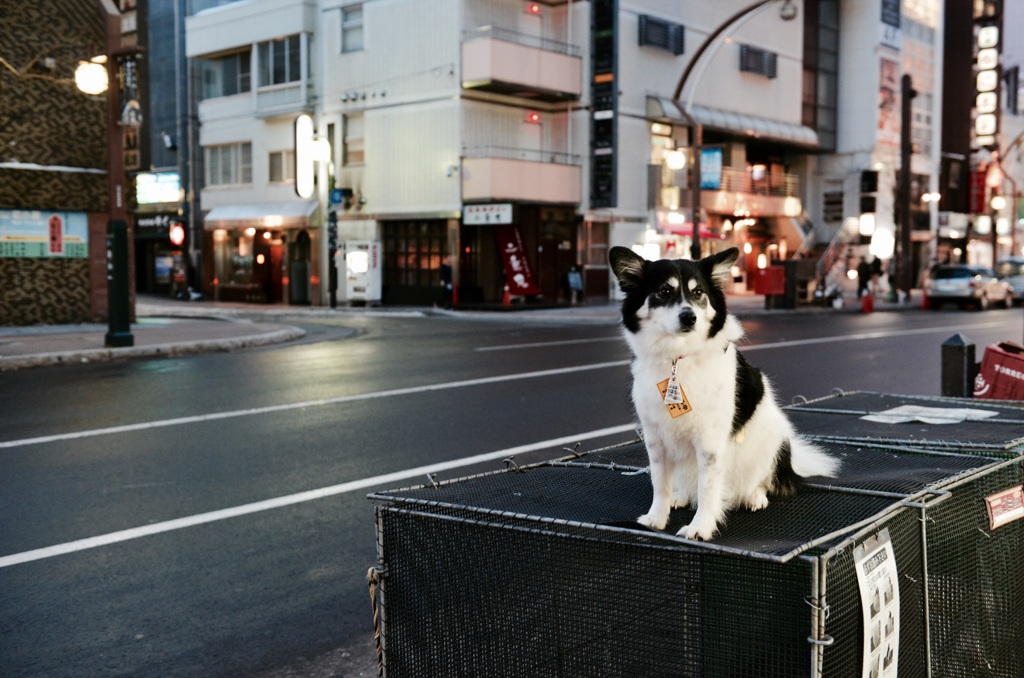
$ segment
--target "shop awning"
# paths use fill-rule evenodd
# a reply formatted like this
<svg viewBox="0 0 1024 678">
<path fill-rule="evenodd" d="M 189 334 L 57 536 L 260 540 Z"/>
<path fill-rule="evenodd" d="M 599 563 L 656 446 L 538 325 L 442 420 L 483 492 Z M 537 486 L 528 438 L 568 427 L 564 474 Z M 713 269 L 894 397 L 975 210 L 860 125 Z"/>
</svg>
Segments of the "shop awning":
<svg viewBox="0 0 1024 678">
<path fill-rule="evenodd" d="M 235 204 L 215 207 L 208 212 L 204 219 L 204 230 L 222 229 L 263 228 L 296 228 L 308 226 L 312 216 L 318 207 L 318 201 L 314 200 Z"/>
<path fill-rule="evenodd" d="M 733 133 L 738 135 L 817 148 L 819 143 L 817 134 L 811 127 L 757 116 L 698 105 L 693 105 L 691 114 L 695 120 L 707 128 Z M 688 125 L 689 121 L 672 99 L 648 95 L 647 100 L 647 116 L 652 119 Z"/>
</svg>

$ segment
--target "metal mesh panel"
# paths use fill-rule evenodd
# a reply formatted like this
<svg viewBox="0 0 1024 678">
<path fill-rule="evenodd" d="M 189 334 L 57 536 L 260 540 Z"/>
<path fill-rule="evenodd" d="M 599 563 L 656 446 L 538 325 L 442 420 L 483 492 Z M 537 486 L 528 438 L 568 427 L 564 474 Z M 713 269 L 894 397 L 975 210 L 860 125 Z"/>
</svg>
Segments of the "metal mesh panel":
<svg viewBox="0 0 1024 678">
<path fill-rule="evenodd" d="M 928 511 L 927 532 L 929 593 L 933 676 L 991 676 L 1018 678 L 1024 675 L 1024 519 L 990 530 L 985 501 L 986 496 L 1022 484 L 1021 464 L 1013 464 L 954 488 L 951 499 Z"/>
<path fill-rule="evenodd" d="M 413 511 L 381 508 L 379 514 L 386 575 L 384 633 L 389 678 L 463 676 L 729 676 L 808 675 L 810 611 L 805 599 L 810 588 L 810 566 L 807 562 L 754 564 L 742 559 L 586 538 L 554 538 L 547 532 L 519 527 L 496 529 L 492 526 Z"/>
<path fill-rule="evenodd" d="M 920 523 L 920 513 L 907 509 L 892 516 L 885 524 L 889 531 L 901 576 L 899 584 L 901 625 L 898 667 L 900 678 L 926 677 L 924 586 Z M 823 650 L 823 676 L 861 676 L 863 633 L 861 602 L 854 564 L 852 548 L 847 547 L 824 557 L 824 601 L 827 606 L 826 633 L 834 642 Z"/>
<path fill-rule="evenodd" d="M 844 440 L 871 441 L 945 449 L 961 452 L 976 451 L 1013 454 L 1024 451 L 1024 409 L 1021 405 L 1005 401 L 982 401 L 952 398 L 882 394 L 869 392 L 851 392 L 783 408 L 800 434 L 828 437 Z M 965 408 L 999 412 L 994 418 L 951 424 L 928 424 L 917 422 L 892 424 L 864 421 L 863 416 L 884 411 L 904 405 L 913 405 L 932 408 Z"/>
<path fill-rule="evenodd" d="M 762 512 L 731 511 L 717 539 L 707 544 L 678 539 L 673 533 L 692 518 L 692 510 L 674 510 L 666 533 L 643 530 L 632 521 L 649 507 L 651 491 L 643 443 L 639 442 L 460 480 L 375 494 L 378 512 L 388 676 L 596 676 L 619 675 L 806 677 L 819 661 L 823 676 L 861 675 L 864 631 L 852 547 L 885 527 L 889 531 L 900 579 L 900 676 L 927 676 L 929 650 L 932 676 L 1024 676 L 1019 638 L 1024 637 L 1024 563 L 1021 558 L 1024 519 L 990 530 L 983 497 L 1021 483 L 1021 455 L 1001 461 L 985 456 L 830 440 L 818 444 L 844 461 L 838 479 L 815 479 L 792 499 L 774 499 Z M 807 640 L 812 635 L 827 642 L 816 647 Z"/>
</svg>

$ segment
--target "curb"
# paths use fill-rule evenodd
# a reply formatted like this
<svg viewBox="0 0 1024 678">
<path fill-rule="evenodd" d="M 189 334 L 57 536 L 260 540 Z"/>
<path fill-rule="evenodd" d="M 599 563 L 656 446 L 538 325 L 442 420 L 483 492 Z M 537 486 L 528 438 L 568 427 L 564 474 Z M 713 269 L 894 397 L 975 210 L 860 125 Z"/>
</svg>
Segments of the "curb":
<svg viewBox="0 0 1024 678">
<path fill-rule="evenodd" d="M 276 330 L 260 334 L 224 339 L 191 341 L 118 348 L 87 349 L 74 351 L 64 351 L 0 358 L 0 371 L 12 370 L 30 367 L 112 361 L 136 358 L 169 357 L 201 353 L 222 352 L 295 340 L 306 335 L 305 330 L 292 326 L 283 326 Z"/>
</svg>

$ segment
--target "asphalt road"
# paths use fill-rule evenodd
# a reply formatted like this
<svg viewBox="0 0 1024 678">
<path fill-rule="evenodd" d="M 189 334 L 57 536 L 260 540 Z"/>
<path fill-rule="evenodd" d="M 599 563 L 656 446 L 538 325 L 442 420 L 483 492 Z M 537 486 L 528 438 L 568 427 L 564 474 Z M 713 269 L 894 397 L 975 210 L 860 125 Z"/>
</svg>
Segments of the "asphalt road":
<svg viewBox="0 0 1024 678">
<path fill-rule="evenodd" d="M 510 315 L 490 320 L 437 317 L 405 318 L 287 319 L 307 330 L 306 338 L 291 344 L 224 354 L 69 366 L 0 373 L 0 676 L 376 676 L 366 570 L 377 562 L 371 491 L 423 483 L 430 472 L 442 479 L 498 469 L 509 454 L 520 464 L 557 456 L 578 441 L 585 450 L 632 439 L 627 352 L 613 324 L 536 323 Z M 1022 337 L 1021 311 L 778 315 L 748 320 L 747 358 L 770 374 L 781 400 L 828 395 L 833 388 L 901 393 L 939 394 L 939 345 L 958 331 L 980 344 Z"/>
</svg>

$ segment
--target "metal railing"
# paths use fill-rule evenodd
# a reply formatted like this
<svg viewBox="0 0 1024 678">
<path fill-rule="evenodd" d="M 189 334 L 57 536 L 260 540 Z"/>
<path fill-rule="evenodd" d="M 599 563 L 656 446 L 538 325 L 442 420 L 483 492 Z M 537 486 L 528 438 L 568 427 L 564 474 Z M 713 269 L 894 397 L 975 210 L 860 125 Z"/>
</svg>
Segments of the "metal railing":
<svg viewBox="0 0 1024 678">
<path fill-rule="evenodd" d="M 487 145 L 464 147 L 462 156 L 467 159 L 474 159 L 491 158 L 567 165 L 580 165 L 581 163 L 579 155 L 560 152 Z"/>
<path fill-rule="evenodd" d="M 766 173 L 762 178 L 755 179 L 752 171 L 727 168 L 723 168 L 720 190 L 724 191 L 781 197 L 796 197 L 799 193 L 800 180 L 799 175 L 793 174 Z"/>
<path fill-rule="evenodd" d="M 465 30 L 462 37 L 464 42 L 471 40 L 489 38 L 532 48 L 559 53 L 576 57 L 580 56 L 580 48 L 576 45 L 561 42 L 521 33 L 512 30 L 491 26 L 484 26 L 476 28 Z"/>
</svg>

